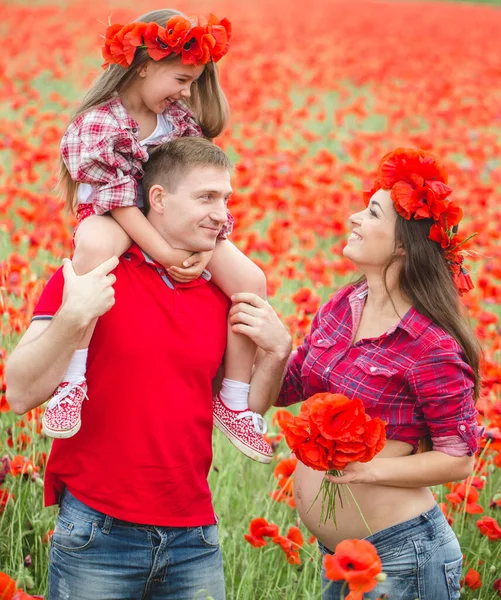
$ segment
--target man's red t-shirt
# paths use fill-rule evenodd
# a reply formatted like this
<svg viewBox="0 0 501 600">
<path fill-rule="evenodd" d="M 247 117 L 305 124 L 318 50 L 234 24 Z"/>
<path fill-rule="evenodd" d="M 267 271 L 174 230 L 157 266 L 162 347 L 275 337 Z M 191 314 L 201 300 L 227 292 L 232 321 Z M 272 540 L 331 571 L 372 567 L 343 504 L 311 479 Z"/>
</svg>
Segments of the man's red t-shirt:
<svg viewBox="0 0 501 600">
<path fill-rule="evenodd" d="M 73 438 L 54 440 L 45 476 L 45 505 L 53 505 L 65 486 L 78 499 L 90 507 L 116 518 L 132 522 L 162 526 L 185 527 L 214 524 L 215 517 L 207 478 L 212 458 L 212 381 L 222 361 L 226 343 L 229 300 L 217 287 L 202 277 L 188 284 L 177 284 L 171 281 L 160 267 L 145 257 L 137 246 L 133 246 L 121 259 L 116 269 L 115 304 L 98 322 L 90 344 L 87 365 L 88 399 L 83 402 L 81 429 Z M 56 313 L 61 304 L 64 281 L 61 269 L 49 281 L 34 312 L 34 319 L 48 318 Z"/>
</svg>

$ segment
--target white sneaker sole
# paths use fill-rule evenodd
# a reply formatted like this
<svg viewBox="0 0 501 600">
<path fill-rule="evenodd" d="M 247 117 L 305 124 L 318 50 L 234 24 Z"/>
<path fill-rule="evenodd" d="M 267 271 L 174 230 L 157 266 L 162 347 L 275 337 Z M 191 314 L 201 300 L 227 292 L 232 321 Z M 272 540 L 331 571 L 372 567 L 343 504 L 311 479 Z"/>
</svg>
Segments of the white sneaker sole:
<svg viewBox="0 0 501 600">
<path fill-rule="evenodd" d="M 226 428 L 224 424 L 214 417 L 214 426 L 242 453 L 253 460 L 264 464 L 268 464 L 272 461 L 273 455 L 264 454 L 248 446 L 235 436 L 231 431 Z"/>
<path fill-rule="evenodd" d="M 45 423 L 43 423 L 42 430 L 43 434 L 48 437 L 54 438 L 61 439 L 69 438 L 75 435 L 79 430 L 81 426 L 81 420 L 71 429 L 67 430 L 60 431 L 62 430 L 54 430 L 47 427 Z"/>
</svg>

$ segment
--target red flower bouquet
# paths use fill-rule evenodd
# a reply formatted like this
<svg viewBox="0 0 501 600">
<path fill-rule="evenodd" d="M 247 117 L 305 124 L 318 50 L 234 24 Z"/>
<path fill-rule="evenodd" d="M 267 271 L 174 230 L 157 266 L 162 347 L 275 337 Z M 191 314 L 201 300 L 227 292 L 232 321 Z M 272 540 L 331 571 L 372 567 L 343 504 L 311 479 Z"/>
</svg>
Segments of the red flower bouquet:
<svg viewBox="0 0 501 600">
<path fill-rule="evenodd" d="M 384 422 L 378 418 L 371 419 L 365 412 L 362 401 L 358 399 L 348 399 L 345 395 L 326 393 L 319 393 L 306 400 L 302 405 L 298 416 L 292 418 L 285 428 L 285 436 L 287 443 L 298 459 L 306 465 L 316 470 L 323 471 L 336 476 L 351 462 L 369 462 L 383 448 L 386 438 Z M 342 504 L 341 487 L 325 479 L 318 494 L 322 493 L 322 505 L 320 522 L 325 523 L 331 517 L 336 526 L 335 508 L 337 496 Z"/>
</svg>

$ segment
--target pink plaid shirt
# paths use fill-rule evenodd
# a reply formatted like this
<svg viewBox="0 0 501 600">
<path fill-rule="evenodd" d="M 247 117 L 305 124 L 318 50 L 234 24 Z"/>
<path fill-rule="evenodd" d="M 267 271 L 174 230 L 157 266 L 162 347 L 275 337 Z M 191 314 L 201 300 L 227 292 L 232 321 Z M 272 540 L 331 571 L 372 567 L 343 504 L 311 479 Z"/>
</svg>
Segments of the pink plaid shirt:
<svg viewBox="0 0 501 600">
<path fill-rule="evenodd" d="M 148 159 L 147 146 L 160 144 L 184 136 L 203 136 L 202 132 L 190 111 L 180 102 L 173 102 L 163 114 L 173 127 L 169 133 L 150 142 L 146 142 L 146 146 L 141 145 L 138 138 L 139 127 L 137 123 L 129 114 L 118 96 L 104 104 L 90 110 L 76 118 L 68 127 L 61 141 L 61 155 L 74 182 L 90 184 L 94 189 L 90 200 L 95 214 L 103 214 L 116 208 L 136 205 L 138 182 L 143 176 L 143 165 Z M 225 238 L 232 230 L 233 218 L 228 213 L 228 221 L 218 236 Z"/>
<path fill-rule="evenodd" d="M 353 337 L 358 329 L 367 293 L 367 283 L 345 287 L 319 310 L 312 323 L 311 331 L 299 348 L 291 356 L 277 405 L 285 406 L 302 401 L 317 393 L 330 392 L 362 399 L 368 416 L 379 417 L 387 423 L 387 438 L 407 442 L 417 450 L 419 440 L 429 433 L 433 442 L 433 448 L 454 456 L 476 453 L 482 430 L 477 423 L 477 413 L 473 399 L 474 378 L 471 368 L 463 359 L 461 350 L 457 342 L 428 318 L 411 308 L 398 324 L 378 338 L 363 339 L 353 344 Z"/>
</svg>

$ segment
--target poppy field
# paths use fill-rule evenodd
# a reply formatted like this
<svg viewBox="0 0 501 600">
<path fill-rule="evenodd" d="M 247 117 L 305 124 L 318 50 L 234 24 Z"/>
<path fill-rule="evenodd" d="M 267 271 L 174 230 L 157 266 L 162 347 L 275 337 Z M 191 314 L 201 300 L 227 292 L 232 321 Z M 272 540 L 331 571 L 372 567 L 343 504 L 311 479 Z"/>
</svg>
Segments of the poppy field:
<svg viewBox="0 0 501 600">
<path fill-rule="evenodd" d="M 493 3 L 390 2 L 370 0 L 253 0 L 182 0 L 174 6 L 187 13 L 210 13 L 229 18 L 233 25 L 232 47 L 220 64 L 221 83 L 231 106 L 231 125 L 217 141 L 233 161 L 231 210 L 236 222 L 231 240 L 263 268 L 267 276 L 269 300 L 292 332 L 295 345 L 300 344 L 318 307 L 339 287 L 357 276 L 351 264 L 341 253 L 348 234 L 348 216 L 362 207 L 362 192 L 384 154 L 401 145 L 435 151 L 447 168 L 454 199 L 463 209 L 462 236 L 476 235 L 466 244 L 466 263 L 476 287 L 462 298 L 482 345 L 482 394 L 477 407 L 486 433 L 470 479 L 433 488 L 437 499 L 458 537 L 464 554 L 462 597 L 468 600 L 501 599 L 501 43 L 501 7 Z M 43 508 L 43 477 L 51 441 L 41 435 L 41 408 L 19 417 L 10 411 L 5 395 L 4 362 L 26 328 L 44 283 L 72 251 L 73 218 L 64 212 L 55 192 L 59 143 L 71 113 L 101 68 L 100 39 L 109 17 L 118 24 L 138 17 L 136 2 L 110 0 L 26 1 L 4 2 L 0 27 L 0 263 L 0 600 L 47 597 L 48 550 L 57 510 Z M 295 462 L 283 438 L 284 411 L 274 409 L 267 416 L 275 459 L 269 467 L 245 459 L 215 430 L 214 459 L 209 479 L 219 523 L 229 600 L 311 600 L 320 598 L 320 554 L 315 541 L 298 521 L 293 495 Z M 141 4 L 144 12 L 165 6 L 157 0 Z"/>
</svg>

